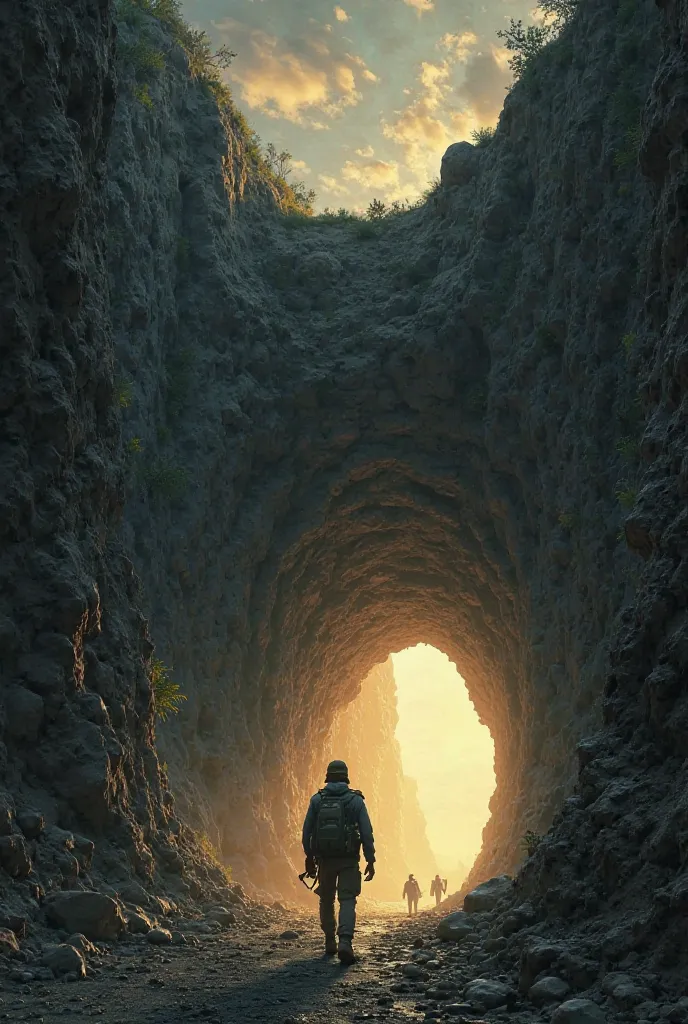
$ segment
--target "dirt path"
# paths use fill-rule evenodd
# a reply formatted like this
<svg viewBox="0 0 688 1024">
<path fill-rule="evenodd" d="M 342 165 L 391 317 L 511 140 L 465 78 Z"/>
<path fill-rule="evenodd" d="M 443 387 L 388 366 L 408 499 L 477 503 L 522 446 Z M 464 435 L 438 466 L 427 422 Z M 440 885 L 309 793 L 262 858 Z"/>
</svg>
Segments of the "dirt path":
<svg viewBox="0 0 688 1024">
<path fill-rule="evenodd" d="M 423 1018 L 425 1010 L 413 1008 L 419 999 L 400 975 L 400 964 L 410 959 L 414 934 L 431 935 L 436 918 L 428 917 L 409 925 L 404 917 L 362 909 L 355 947 L 360 959 L 348 969 L 322 954 L 322 937 L 314 914 L 286 911 L 278 921 L 249 923 L 223 933 L 194 937 L 186 945 L 155 947 L 142 938 L 100 947 L 100 954 L 89 957 L 87 978 L 79 982 L 39 981 L 24 984 L 7 976 L 0 991 L 0 1019 L 37 1021 L 46 1024 L 74 1017 L 98 1018 L 106 1024 L 173 1024 L 199 1019 L 212 1024 L 258 1021 L 268 1024 L 334 1024 L 376 1017 L 391 1021 Z M 395 995 L 390 988 L 395 982 L 408 990 Z M 281 937 L 287 930 L 298 933 L 298 938 Z"/>
</svg>

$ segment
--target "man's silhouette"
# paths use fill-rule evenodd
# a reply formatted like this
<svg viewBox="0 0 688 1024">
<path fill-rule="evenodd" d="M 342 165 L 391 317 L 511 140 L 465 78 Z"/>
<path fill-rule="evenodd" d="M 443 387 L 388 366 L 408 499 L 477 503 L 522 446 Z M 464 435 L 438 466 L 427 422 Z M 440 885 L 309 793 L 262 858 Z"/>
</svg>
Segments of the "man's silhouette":
<svg viewBox="0 0 688 1024">
<path fill-rule="evenodd" d="M 408 912 L 409 916 L 417 913 L 417 909 L 418 899 L 422 896 L 419 885 L 413 874 L 409 874 L 407 881 L 405 883 L 401 899 L 406 898 L 408 903 Z"/>
<path fill-rule="evenodd" d="M 431 881 L 430 895 L 435 897 L 436 901 L 436 905 L 439 905 L 447 888 L 447 880 L 440 878 L 439 874 L 436 874 L 435 878 Z"/>
<path fill-rule="evenodd" d="M 356 900 L 361 891 L 361 875 L 359 864 L 361 845 L 366 862 L 365 881 L 371 881 L 375 873 L 375 855 L 373 831 L 362 792 L 349 789 L 348 767 L 343 761 L 335 760 L 328 765 L 325 779 L 326 785 L 311 798 L 303 827 L 302 841 L 306 860 L 306 871 L 310 877 L 318 877 L 318 885 L 315 891 L 320 900 L 320 923 L 325 936 L 325 949 L 328 956 L 337 953 L 341 963 L 348 964 L 355 960 L 352 945 L 356 916 L 355 912 Z M 335 936 L 335 892 L 339 902 L 338 945 Z"/>
</svg>

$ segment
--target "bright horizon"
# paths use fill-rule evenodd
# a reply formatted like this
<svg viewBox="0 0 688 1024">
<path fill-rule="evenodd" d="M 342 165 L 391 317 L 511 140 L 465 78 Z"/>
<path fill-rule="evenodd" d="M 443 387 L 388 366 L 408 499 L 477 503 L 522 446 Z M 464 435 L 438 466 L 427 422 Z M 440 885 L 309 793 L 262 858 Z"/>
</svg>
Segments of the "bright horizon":
<svg viewBox="0 0 688 1024">
<path fill-rule="evenodd" d="M 462 678 L 446 655 L 427 645 L 419 645 L 392 655 L 396 684 L 399 720 L 396 733 L 400 746 L 404 773 L 415 779 L 418 785 L 419 801 L 427 822 L 427 834 L 442 873 L 449 878 L 449 891 L 457 890 L 462 880 L 457 877 L 459 861 L 469 870 L 482 846 L 482 831 L 489 817 L 488 803 L 495 787 L 494 764 L 494 745 L 488 728 L 480 723 Z"/>
<path fill-rule="evenodd" d="M 215 47 L 225 44 L 238 54 L 224 76 L 238 106 L 263 141 L 293 153 L 295 177 L 317 192 L 316 210 L 343 206 L 352 210 L 365 210 L 372 199 L 413 201 L 439 173 L 442 154 L 451 143 L 470 139 L 472 130 L 496 125 L 512 76 L 497 31 L 507 27 L 510 18 L 533 22 L 533 0 L 371 0 L 302 0 L 297 6 L 275 0 L 182 0 L 183 15 L 196 27 L 206 31 Z"/>
</svg>

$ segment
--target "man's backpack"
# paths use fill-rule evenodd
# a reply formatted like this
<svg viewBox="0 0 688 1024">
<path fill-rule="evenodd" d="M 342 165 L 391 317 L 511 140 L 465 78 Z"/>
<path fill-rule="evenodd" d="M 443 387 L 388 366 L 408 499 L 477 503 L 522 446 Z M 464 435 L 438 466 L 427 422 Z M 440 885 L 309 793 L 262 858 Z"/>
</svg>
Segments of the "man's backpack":
<svg viewBox="0 0 688 1024">
<path fill-rule="evenodd" d="M 341 794 L 335 794 L 325 790 L 319 790 L 320 799 L 313 836 L 314 855 L 321 857 L 335 857 L 358 856 L 360 849 L 360 839 L 357 822 L 352 820 L 351 806 L 358 792 L 349 790 Z"/>
</svg>

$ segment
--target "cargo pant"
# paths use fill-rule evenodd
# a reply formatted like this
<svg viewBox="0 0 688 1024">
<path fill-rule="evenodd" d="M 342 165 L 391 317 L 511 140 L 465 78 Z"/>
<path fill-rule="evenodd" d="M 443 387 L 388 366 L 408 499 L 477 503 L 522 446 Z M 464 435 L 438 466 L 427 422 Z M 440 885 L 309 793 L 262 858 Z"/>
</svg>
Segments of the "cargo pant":
<svg viewBox="0 0 688 1024">
<path fill-rule="evenodd" d="M 340 937 L 353 939 L 356 919 L 355 907 L 357 898 L 361 892 L 361 875 L 358 858 L 320 858 L 318 862 L 319 872 L 318 886 L 315 890 L 320 902 L 320 921 L 323 932 L 327 935 L 334 936 L 336 931 Z M 339 903 L 339 925 L 336 929 L 334 902 L 336 893 Z"/>
</svg>

